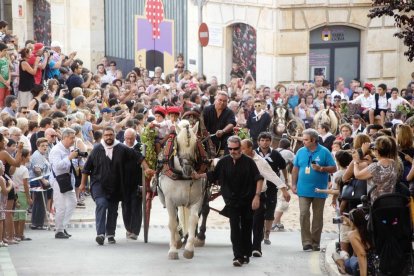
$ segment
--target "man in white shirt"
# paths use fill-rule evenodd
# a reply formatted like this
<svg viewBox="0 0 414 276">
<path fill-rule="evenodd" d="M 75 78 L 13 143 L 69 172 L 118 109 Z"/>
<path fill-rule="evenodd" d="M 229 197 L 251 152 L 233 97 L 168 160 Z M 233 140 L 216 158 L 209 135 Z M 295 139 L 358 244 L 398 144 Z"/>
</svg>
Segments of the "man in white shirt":
<svg viewBox="0 0 414 276">
<path fill-rule="evenodd" d="M 55 238 L 60 239 L 68 239 L 71 235 L 65 230 L 73 214 L 77 204 L 76 194 L 74 189 L 63 193 L 61 192 L 60 187 L 55 177 L 68 173 L 70 174 L 72 187 L 75 187 L 75 178 L 73 170 L 72 160 L 78 157 L 78 151 L 71 151 L 70 148 L 74 145 L 75 139 L 75 131 L 69 128 L 62 130 L 62 141 L 55 145 L 52 149 L 49 155 L 49 160 L 51 164 L 53 173 L 48 177 L 53 190 L 53 198 L 55 203 L 56 213 L 55 217 L 56 231 Z"/>
<path fill-rule="evenodd" d="M 341 96 L 341 100 L 345 100 L 344 99 L 348 102 L 349 101 L 349 97 L 348 96 L 345 92 L 344 86 L 344 82 L 341 80 L 337 80 L 335 83 L 335 89 L 331 94 L 331 98 L 333 103 L 334 102 L 334 98 L 336 95 L 340 95 Z"/>
<path fill-rule="evenodd" d="M 266 160 L 259 156 L 254 150 L 252 141 L 248 139 L 244 139 L 241 143 L 241 149 L 244 154 L 252 158 L 255 162 L 258 168 L 260 173 L 264 178 L 266 182 L 270 184 L 269 181 L 273 183 L 281 190 L 286 201 L 290 201 L 290 195 L 285 184 L 281 180 L 273 170 Z M 261 202 L 261 206 L 255 212 L 253 219 L 253 248 L 252 255 L 255 257 L 262 257 L 261 242 L 264 237 L 263 227 L 264 229 L 264 218 L 265 208 L 264 204 L 263 206 L 265 195 L 264 191 L 262 189 Z"/>
</svg>

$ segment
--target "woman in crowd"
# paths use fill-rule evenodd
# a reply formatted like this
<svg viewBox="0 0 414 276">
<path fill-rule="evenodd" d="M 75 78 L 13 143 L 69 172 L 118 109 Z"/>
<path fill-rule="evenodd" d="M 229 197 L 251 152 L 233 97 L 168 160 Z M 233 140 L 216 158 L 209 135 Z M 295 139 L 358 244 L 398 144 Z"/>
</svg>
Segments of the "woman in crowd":
<svg viewBox="0 0 414 276">
<path fill-rule="evenodd" d="M 328 123 L 321 123 L 323 124 L 319 124 L 317 130 L 319 134 L 319 144 L 325 147 L 330 151 L 332 150 L 332 147 L 333 143 L 336 139 L 336 138 L 330 131 L 330 127 Z"/>
<path fill-rule="evenodd" d="M 37 113 L 39 106 L 40 102 L 41 104 L 41 99 L 42 97 L 45 93 L 43 86 L 44 85 L 36 84 L 35 84 L 31 91 L 33 98 L 30 102 L 28 108 L 28 110 L 35 110 Z"/>
<path fill-rule="evenodd" d="M 403 163 L 403 174 L 401 182 L 408 186 L 407 177 L 411 168 L 413 162 L 414 152 L 413 141 L 414 137 L 413 132 L 410 126 L 403 124 L 396 126 L 396 139 L 398 147 L 398 154 L 401 159 Z"/>
<path fill-rule="evenodd" d="M 376 275 L 375 261 L 376 257 L 370 235 L 367 225 L 366 214 L 362 208 L 356 208 L 349 213 L 349 218 L 343 216 L 344 223 L 352 227 L 352 231 L 349 232 L 348 236 L 354 252 L 354 255 L 345 259 L 334 253 L 333 258 L 338 267 L 338 270 L 343 274 L 347 274 L 364 276 L 371 275 Z"/>
<path fill-rule="evenodd" d="M 326 92 L 326 89 L 322 87 L 320 87 L 316 89 L 316 97 L 313 102 L 315 107 L 317 110 L 318 111 L 325 108 L 324 104 Z"/>
<path fill-rule="evenodd" d="M 32 154 L 31 160 L 29 168 L 29 174 L 30 178 L 41 178 L 30 182 L 30 186 L 33 188 L 40 188 L 34 191 L 33 200 L 32 216 L 31 225 L 31 229 L 35 230 L 44 229 L 44 223 L 46 211 L 44 202 L 47 198 L 47 193 L 45 190 L 49 189 L 50 187 L 48 180 L 49 175 L 51 166 L 48 160 L 48 140 L 45 138 L 39 138 L 36 143 L 38 149 Z"/>
<path fill-rule="evenodd" d="M 19 93 L 18 92 L 19 105 L 22 107 L 28 107 L 29 103 L 32 98 L 31 91 L 35 84 L 34 75 L 36 74 L 40 58 L 41 57 L 37 57 L 34 64 L 33 68 L 28 62 L 31 52 L 29 48 L 25 48 L 20 51 L 21 60 L 19 66 L 19 87 L 18 85 Z"/>
<path fill-rule="evenodd" d="M 73 163 L 75 170 L 75 190 L 77 201 L 77 206 L 80 207 L 85 207 L 85 203 L 83 201 L 80 196 L 80 192 L 79 188 L 82 176 L 81 171 L 83 167 L 84 162 L 83 158 L 78 155 L 78 158 L 74 159 Z M 84 141 L 82 131 L 82 126 L 79 124 L 74 124 L 70 127 L 75 131 L 75 141 L 74 146 L 75 150 L 79 150 L 81 152 L 87 152 L 92 150 L 92 146 L 88 149 Z"/>
<path fill-rule="evenodd" d="M 2 240 L 9 244 L 14 244 L 18 242 L 14 238 L 15 232 L 14 234 L 13 214 L 12 212 L 16 197 L 14 187 L 13 189 L 14 184 L 11 179 L 11 175 L 10 171 L 11 165 L 16 167 L 20 166 L 21 159 L 21 155 L 23 144 L 18 144 L 17 151 L 14 159 L 6 150 L 5 137 L 0 133 L 0 159 L 3 163 L 5 167 L 5 171 L 3 176 L 6 180 L 8 182 L 7 186 L 11 185 L 11 188 L 8 194 L 7 201 L 6 210 L 11 211 L 6 213 L 6 232 L 5 239 Z"/>
<path fill-rule="evenodd" d="M 349 124 L 341 124 L 339 128 L 339 134 L 336 138 L 337 140 L 344 141 L 348 139 L 346 138 L 352 138 L 352 126 Z"/>
<path fill-rule="evenodd" d="M 367 167 L 363 169 L 360 167 L 361 157 L 356 150 L 353 154 L 354 175 L 358 179 L 363 180 L 367 180 L 368 191 L 376 185 L 375 189 L 371 192 L 371 202 L 374 202 L 377 197 L 384 194 L 394 192 L 397 181 L 401 180 L 402 172 L 402 164 L 399 162 L 396 142 L 394 138 L 386 136 L 380 136 L 375 140 L 374 151 L 377 161 L 372 163 Z"/>
</svg>

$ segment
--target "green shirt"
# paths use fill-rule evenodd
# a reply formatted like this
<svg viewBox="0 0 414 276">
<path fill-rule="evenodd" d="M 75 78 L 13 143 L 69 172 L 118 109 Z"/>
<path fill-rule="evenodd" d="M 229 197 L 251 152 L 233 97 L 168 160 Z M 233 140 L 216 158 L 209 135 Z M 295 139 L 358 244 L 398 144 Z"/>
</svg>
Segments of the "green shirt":
<svg viewBox="0 0 414 276">
<path fill-rule="evenodd" d="M 5 58 L 0 58 L 0 74 L 4 79 L 6 82 L 9 78 L 9 71 L 8 60 Z M 0 88 L 2 88 L 6 87 L 4 83 L 0 82 Z"/>
</svg>

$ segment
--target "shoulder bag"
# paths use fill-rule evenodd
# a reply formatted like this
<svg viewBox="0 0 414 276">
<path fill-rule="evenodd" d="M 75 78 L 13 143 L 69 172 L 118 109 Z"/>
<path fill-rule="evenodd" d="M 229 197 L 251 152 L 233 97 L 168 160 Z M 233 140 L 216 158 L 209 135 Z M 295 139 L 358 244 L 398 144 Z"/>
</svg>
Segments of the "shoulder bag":
<svg viewBox="0 0 414 276">
<path fill-rule="evenodd" d="M 54 171 L 52 167 L 52 171 L 53 175 L 57 182 L 61 193 L 65 193 L 74 189 L 73 188 L 71 181 L 71 177 L 72 171 L 74 171 L 73 167 L 73 163 L 71 162 L 70 172 L 68 173 L 66 173 L 56 176 Z"/>
</svg>

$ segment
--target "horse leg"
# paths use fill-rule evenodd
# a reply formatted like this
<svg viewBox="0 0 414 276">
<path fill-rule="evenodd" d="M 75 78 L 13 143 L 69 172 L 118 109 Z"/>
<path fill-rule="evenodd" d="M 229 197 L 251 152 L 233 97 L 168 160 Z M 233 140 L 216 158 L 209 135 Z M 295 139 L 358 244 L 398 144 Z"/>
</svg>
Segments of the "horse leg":
<svg viewBox="0 0 414 276">
<path fill-rule="evenodd" d="M 168 258 L 172 260 L 179 259 L 178 255 L 177 246 L 177 242 L 176 237 L 178 233 L 177 232 L 177 228 L 178 224 L 177 219 L 177 213 L 176 208 L 169 199 L 166 203 L 167 211 L 168 209 L 169 219 L 170 239 L 170 248 L 168 254 Z"/>
<path fill-rule="evenodd" d="M 206 193 L 203 200 L 201 212 L 202 220 L 200 227 L 200 231 L 197 235 L 196 239 L 194 243 L 196 247 L 203 247 L 205 243 L 206 235 L 205 237 L 206 228 L 206 224 L 208 215 L 210 211 L 209 203 L 209 199 L 207 193 Z"/>
<path fill-rule="evenodd" d="M 195 232 L 197 225 L 198 220 L 198 216 L 199 204 L 197 204 L 190 207 L 188 214 L 188 219 L 189 223 L 188 228 L 188 237 L 183 256 L 188 259 L 192 259 L 194 255 L 194 248 Z"/>
</svg>

